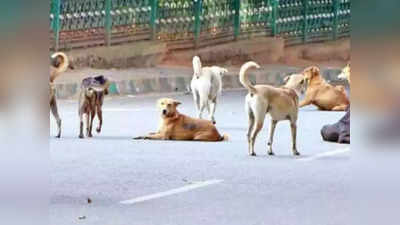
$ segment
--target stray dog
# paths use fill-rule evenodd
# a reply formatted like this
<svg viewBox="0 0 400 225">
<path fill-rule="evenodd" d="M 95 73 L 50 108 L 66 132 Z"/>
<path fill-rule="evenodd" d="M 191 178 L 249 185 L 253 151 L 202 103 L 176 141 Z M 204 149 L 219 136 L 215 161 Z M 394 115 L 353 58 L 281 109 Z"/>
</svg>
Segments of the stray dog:
<svg viewBox="0 0 400 225">
<path fill-rule="evenodd" d="M 59 138 L 61 137 L 61 124 L 62 122 L 60 117 L 58 113 L 58 110 L 56 98 L 56 93 L 55 82 L 54 84 L 55 79 L 69 68 L 74 69 L 73 65 L 70 62 L 66 54 L 65 54 L 61 52 L 57 52 L 50 56 L 50 79 L 49 83 L 50 89 L 50 94 L 49 98 L 50 108 L 52 114 L 56 120 L 58 128 L 58 133 L 56 137 Z"/>
<path fill-rule="evenodd" d="M 351 83 L 350 78 L 350 72 L 351 72 L 350 68 L 350 64 L 349 62 L 346 66 L 346 67 L 343 68 L 341 72 L 338 76 L 339 79 L 342 80 L 346 80 L 350 83 L 349 84 Z"/>
<path fill-rule="evenodd" d="M 110 85 L 110 81 L 102 75 L 101 76 L 85 78 L 82 82 L 81 86 L 81 90 L 79 100 L 79 107 L 80 127 L 80 131 L 79 138 L 84 138 L 83 131 L 84 124 L 83 119 L 86 114 L 86 137 L 93 137 L 92 132 L 93 120 L 96 114 L 100 123 L 96 129 L 97 133 L 100 133 L 101 131 L 103 121 L 102 112 L 102 107 L 104 99 L 104 95 L 108 95 L 108 89 Z"/>
<path fill-rule="evenodd" d="M 146 136 L 142 136 L 134 138 L 135 139 L 167 140 L 184 140 L 207 141 L 214 142 L 227 140 L 229 136 L 225 135 L 221 136 L 214 125 L 210 121 L 201 119 L 192 118 L 185 115 L 181 114 L 177 111 L 177 106 L 181 104 L 181 103 L 173 99 L 167 98 L 163 98 L 158 100 L 157 105 L 161 113 L 161 119 L 157 133 L 151 133 Z"/>
<path fill-rule="evenodd" d="M 191 83 L 191 88 L 198 113 L 198 118 L 202 118 L 203 111 L 207 108 L 209 115 L 209 119 L 215 124 L 216 122 L 214 116 L 216 108 L 218 94 L 220 94 L 222 90 L 222 81 L 221 77 L 229 71 L 227 69 L 215 66 L 209 67 L 202 67 L 200 59 L 197 55 L 193 59 L 193 66 L 194 72 L 193 77 Z"/>
<path fill-rule="evenodd" d="M 246 63 L 241 67 L 239 76 L 241 84 L 250 92 L 246 95 L 245 108 L 248 115 L 249 125 L 247 136 L 248 137 L 249 153 L 250 156 L 256 156 L 254 149 L 255 140 L 259 132 L 263 126 L 266 114 L 269 113 L 271 117 L 271 122 L 269 140 L 268 144 L 269 148 L 268 152 L 269 156 L 274 154 L 272 148 L 274 132 L 278 121 L 285 120 L 289 120 L 290 122 L 292 138 L 292 153 L 295 155 L 300 155 L 296 147 L 297 124 L 298 112 L 298 96 L 303 88 L 304 78 L 302 75 L 293 75 L 288 78 L 286 84 L 282 87 L 279 88 L 267 85 L 257 85 L 253 86 L 246 75 L 246 71 L 252 67 L 259 68 L 261 67 L 256 63 L 251 61 Z"/>
<path fill-rule="evenodd" d="M 321 76 L 320 71 L 318 67 L 313 66 L 305 69 L 302 74 L 304 75 L 307 82 L 307 89 L 305 95 L 305 99 L 301 102 L 299 106 L 301 107 L 312 104 L 316 106 L 321 110 L 344 111 L 350 103 L 346 94 L 344 87 L 340 85 L 335 87 L 325 81 Z"/>
</svg>

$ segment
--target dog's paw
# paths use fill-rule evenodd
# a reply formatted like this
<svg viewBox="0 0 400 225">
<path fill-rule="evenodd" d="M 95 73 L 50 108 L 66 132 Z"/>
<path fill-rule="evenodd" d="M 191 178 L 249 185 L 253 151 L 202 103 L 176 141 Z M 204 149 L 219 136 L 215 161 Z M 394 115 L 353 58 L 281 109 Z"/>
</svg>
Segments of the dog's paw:
<svg viewBox="0 0 400 225">
<path fill-rule="evenodd" d="M 99 126 L 97 129 L 96 127 L 96 132 L 99 133 L 101 132 L 101 128 Z"/>
<path fill-rule="evenodd" d="M 137 136 L 139 137 L 135 137 L 131 139 L 135 140 L 139 140 L 143 139 L 144 141 L 145 137 L 141 136 Z"/>
<path fill-rule="evenodd" d="M 270 151 L 269 150 L 268 155 L 272 156 L 275 155 L 274 152 Z"/>
<path fill-rule="evenodd" d="M 296 156 L 300 156 L 300 153 L 297 151 L 292 153 L 294 154 L 292 155 Z"/>
<path fill-rule="evenodd" d="M 251 156 L 256 156 L 256 153 L 254 152 L 249 155 Z"/>
<path fill-rule="evenodd" d="M 58 134 L 58 135 L 54 137 L 59 138 L 61 137 L 61 134 Z"/>
<path fill-rule="evenodd" d="M 78 136 L 80 137 L 78 138 L 83 139 L 84 137 L 84 135 L 82 134 Z"/>
</svg>

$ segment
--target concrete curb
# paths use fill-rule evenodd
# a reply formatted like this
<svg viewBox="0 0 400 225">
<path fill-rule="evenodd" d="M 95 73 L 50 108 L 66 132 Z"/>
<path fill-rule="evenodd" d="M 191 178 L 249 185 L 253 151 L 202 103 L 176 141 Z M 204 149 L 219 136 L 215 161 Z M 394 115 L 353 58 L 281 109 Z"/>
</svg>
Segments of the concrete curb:
<svg viewBox="0 0 400 225">
<path fill-rule="evenodd" d="M 178 76 L 164 77 L 157 77 L 122 80 L 114 81 L 110 87 L 110 95 L 133 95 L 156 94 L 166 93 L 185 92 L 190 91 L 190 84 L 192 77 L 185 75 L 176 75 Z M 249 76 L 251 81 L 256 84 L 268 84 L 278 86 L 283 83 L 283 78 L 288 75 L 300 71 L 296 68 L 288 68 L 278 71 L 251 71 Z M 57 98 L 64 99 L 77 98 L 80 91 L 80 81 L 64 83 L 56 84 L 57 92 Z M 243 88 L 239 81 L 237 73 L 230 73 L 222 77 L 223 87 L 224 90 L 236 89 Z M 337 75 L 340 73 L 340 69 L 334 69 L 330 68 L 328 69 L 322 69 L 322 71 L 326 80 L 337 83 Z"/>
</svg>

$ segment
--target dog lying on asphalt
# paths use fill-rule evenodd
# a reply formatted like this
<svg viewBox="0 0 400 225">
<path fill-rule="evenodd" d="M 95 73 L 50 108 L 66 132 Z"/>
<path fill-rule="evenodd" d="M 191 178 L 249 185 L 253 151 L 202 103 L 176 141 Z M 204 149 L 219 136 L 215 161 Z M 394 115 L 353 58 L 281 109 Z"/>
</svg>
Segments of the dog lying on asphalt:
<svg viewBox="0 0 400 225">
<path fill-rule="evenodd" d="M 191 83 L 191 88 L 193 95 L 194 100 L 198 113 L 198 118 L 202 119 L 202 115 L 205 109 L 207 109 L 209 114 L 209 119 L 215 124 L 216 122 L 214 116 L 216 108 L 217 102 L 217 96 L 221 93 L 222 87 L 222 76 L 229 71 L 224 68 L 215 66 L 209 67 L 202 67 L 200 59 L 197 55 L 193 59 L 193 66 L 194 72 L 193 77 Z"/>
<path fill-rule="evenodd" d="M 302 74 L 304 75 L 307 82 L 307 89 L 305 95 L 305 99 L 301 102 L 299 106 L 301 107 L 312 104 L 316 106 L 321 110 L 344 111 L 350 103 L 346 94 L 344 87 L 340 85 L 336 87 L 326 82 L 321 75 L 318 67 L 313 66 L 305 69 Z"/>
<path fill-rule="evenodd" d="M 96 130 L 99 134 L 101 131 L 103 121 L 102 112 L 102 107 L 104 99 L 104 95 L 108 95 L 108 89 L 110 85 L 110 81 L 102 75 L 101 76 L 85 78 L 82 82 L 81 86 L 81 90 L 79 100 L 79 107 L 80 127 L 80 131 L 79 138 L 84 138 L 83 130 L 84 124 L 83 118 L 86 114 L 86 137 L 93 137 L 92 132 L 93 120 L 97 113 L 99 124 Z"/>
<path fill-rule="evenodd" d="M 50 79 L 49 83 L 50 89 L 50 94 L 49 98 L 50 108 L 51 112 L 55 119 L 57 123 L 58 131 L 57 138 L 61 138 L 61 124 L 62 122 L 60 117 L 58 113 L 58 110 L 56 98 L 56 93 L 55 82 L 54 84 L 55 79 L 69 68 L 74 69 L 73 65 L 70 62 L 66 54 L 65 54 L 61 52 L 57 52 L 50 56 Z"/>
<path fill-rule="evenodd" d="M 246 97 L 245 106 L 249 122 L 249 126 L 247 135 L 248 139 L 249 153 L 250 156 L 256 156 L 254 149 L 255 140 L 259 132 L 263 126 L 266 114 L 270 114 L 271 118 L 271 122 L 269 140 L 268 144 L 269 148 L 268 152 L 269 156 L 274 154 L 272 148 L 274 132 L 278 121 L 285 120 L 289 120 L 290 122 L 292 138 L 292 153 L 295 155 L 300 155 L 296 147 L 297 124 L 298 112 L 298 96 L 304 89 L 304 79 L 303 75 L 293 75 L 287 78 L 284 86 L 279 88 L 268 85 L 257 85 L 253 86 L 249 80 L 246 73 L 248 69 L 255 67 L 256 68 L 261 68 L 257 63 L 250 61 L 241 66 L 239 77 L 241 83 L 249 92 Z"/>
<path fill-rule="evenodd" d="M 156 133 L 151 133 L 146 136 L 142 136 L 134 138 L 135 139 L 167 140 L 183 140 L 206 141 L 214 142 L 227 140 L 227 135 L 220 135 L 216 128 L 210 121 L 201 119 L 192 118 L 182 114 L 177 111 L 177 106 L 181 104 L 181 103 L 173 99 L 167 98 L 163 98 L 158 100 L 157 105 L 161 113 L 161 119 L 159 129 Z"/>
</svg>

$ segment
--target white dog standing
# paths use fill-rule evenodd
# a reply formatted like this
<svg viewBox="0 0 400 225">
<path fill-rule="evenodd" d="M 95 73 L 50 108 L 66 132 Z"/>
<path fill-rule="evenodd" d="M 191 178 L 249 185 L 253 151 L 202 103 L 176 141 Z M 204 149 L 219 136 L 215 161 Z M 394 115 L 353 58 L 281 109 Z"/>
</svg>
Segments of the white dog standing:
<svg viewBox="0 0 400 225">
<path fill-rule="evenodd" d="M 201 118 L 204 111 L 207 108 L 209 115 L 209 119 L 215 124 L 215 120 L 214 116 L 216 108 L 218 94 L 222 92 L 222 76 L 229 71 L 224 68 L 216 66 L 208 67 L 202 67 L 200 59 L 197 55 L 193 59 L 193 68 L 194 72 L 193 77 L 191 83 L 191 88 L 196 106 L 198 111 L 198 117 Z"/>
</svg>

